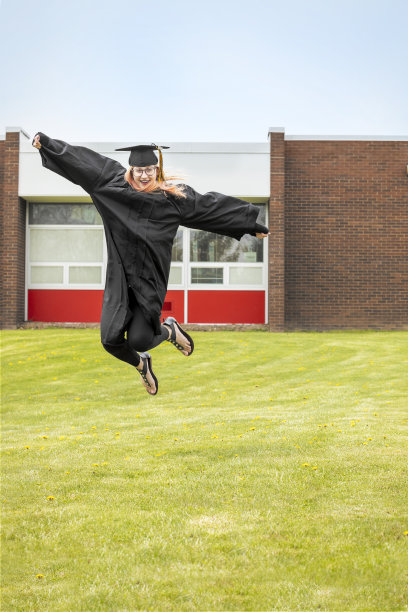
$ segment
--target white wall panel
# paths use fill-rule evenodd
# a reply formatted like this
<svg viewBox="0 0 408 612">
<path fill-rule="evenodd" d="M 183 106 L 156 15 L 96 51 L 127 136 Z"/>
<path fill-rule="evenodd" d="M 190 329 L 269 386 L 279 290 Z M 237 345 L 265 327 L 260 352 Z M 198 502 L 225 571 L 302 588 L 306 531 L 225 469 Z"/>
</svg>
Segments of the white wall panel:
<svg viewBox="0 0 408 612">
<path fill-rule="evenodd" d="M 165 171 L 169 174 L 174 173 L 184 178 L 186 182 L 200 192 L 215 191 L 243 198 L 269 198 L 269 144 L 265 143 L 166 143 L 172 148 L 164 153 Z M 21 143 L 19 186 L 19 195 L 32 201 L 50 199 L 56 201 L 74 199 L 90 200 L 88 196 L 81 188 L 56 174 L 42 167 L 40 153 L 31 146 L 31 141 L 23 139 Z M 128 145 L 126 143 L 73 143 L 88 147 L 116 160 L 128 168 L 128 154 L 114 152 L 115 148 Z"/>
</svg>

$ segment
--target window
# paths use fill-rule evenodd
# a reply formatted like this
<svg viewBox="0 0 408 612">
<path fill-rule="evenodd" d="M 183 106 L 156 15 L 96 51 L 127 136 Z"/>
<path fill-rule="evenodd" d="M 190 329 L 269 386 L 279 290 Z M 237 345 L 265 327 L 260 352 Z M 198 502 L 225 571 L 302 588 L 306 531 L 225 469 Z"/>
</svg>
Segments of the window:
<svg viewBox="0 0 408 612">
<path fill-rule="evenodd" d="M 104 284 L 107 255 L 102 220 L 93 204 L 81 203 L 30 203 L 28 208 L 27 261 L 29 288 L 103 288 Z M 246 234 L 240 241 L 216 234 L 180 227 L 173 242 L 169 282 L 170 289 L 198 289 L 202 287 L 215 288 L 237 288 L 258 289 L 264 286 L 266 279 L 265 262 L 266 242 Z M 266 205 L 259 204 L 258 222 L 266 225 Z"/>
<path fill-rule="evenodd" d="M 73 203 L 30 203 L 28 209 L 28 257 L 29 287 L 34 288 L 103 288 L 105 262 L 106 258 L 103 226 L 101 218 L 93 204 Z"/>
<path fill-rule="evenodd" d="M 190 240 L 190 284 L 195 285 L 254 286 L 263 285 L 264 240 L 258 240 L 255 236 L 245 235 L 238 241 L 232 238 L 199 230 L 189 230 Z M 266 205 L 259 205 L 258 223 L 266 225 Z M 215 263 L 217 267 L 203 266 L 204 263 Z"/>
<path fill-rule="evenodd" d="M 93 204 L 72 203 L 30 203 L 29 208 L 29 225 L 102 225 L 102 219 Z"/>
<path fill-rule="evenodd" d="M 224 271 L 222 267 L 191 267 L 191 282 L 194 284 L 223 284 L 223 275 Z"/>
<path fill-rule="evenodd" d="M 168 284 L 173 285 L 180 288 L 183 284 L 183 264 L 184 242 L 185 230 L 180 228 L 178 230 L 173 243 L 172 252 L 172 257 L 169 278 Z"/>
</svg>

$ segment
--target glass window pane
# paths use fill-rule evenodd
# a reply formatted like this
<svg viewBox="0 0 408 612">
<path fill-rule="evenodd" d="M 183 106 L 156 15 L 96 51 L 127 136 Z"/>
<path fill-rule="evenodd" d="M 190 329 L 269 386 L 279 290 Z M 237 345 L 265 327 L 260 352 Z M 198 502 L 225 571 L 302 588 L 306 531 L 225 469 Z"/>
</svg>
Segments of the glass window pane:
<svg viewBox="0 0 408 612">
<path fill-rule="evenodd" d="M 183 258 L 183 230 L 178 229 L 177 233 L 173 242 L 172 253 L 172 261 L 182 262 Z"/>
<path fill-rule="evenodd" d="M 101 267 L 77 266 L 69 266 L 69 283 L 100 284 L 101 282 Z"/>
<path fill-rule="evenodd" d="M 246 285 L 262 285 L 262 267 L 237 267 L 233 266 L 235 267 L 230 267 L 229 276 L 229 284 Z"/>
<path fill-rule="evenodd" d="M 103 230 L 79 229 L 36 229 L 32 228 L 30 231 L 30 261 L 35 262 L 58 262 L 60 261 L 103 262 Z"/>
<path fill-rule="evenodd" d="M 244 235 L 239 242 L 232 238 L 198 230 L 191 230 L 190 237 L 190 260 L 196 262 L 248 262 L 259 263 L 263 261 L 263 241 L 249 235 Z"/>
<path fill-rule="evenodd" d="M 196 284 L 223 284 L 223 268 L 203 268 L 191 268 L 191 283 Z"/>
<path fill-rule="evenodd" d="M 256 203 L 253 205 L 259 206 L 259 211 L 257 219 L 257 223 L 264 225 L 266 225 L 266 205 L 264 204 L 256 204 Z"/>
<path fill-rule="evenodd" d="M 249 262 L 258 263 L 263 262 L 263 241 L 249 235 L 244 235 L 239 242 L 232 238 L 198 230 L 190 230 L 190 260 L 196 262 Z M 260 205 L 257 222 L 264 225 L 266 214 L 266 205 Z"/>
<path fill-rule="evenodd" d="M 181 266 L 171 266 L 170 271 L 169 280 L 169 284 L 182 284 L 182 270 Z"/>
<path fill-rule="evenodd" d="M 63 284 L 63 266 L 31 266 L 31 284 Z"/>
<path fill-rule="evenodd" d="M 76 225 L 80 224 L 89 225 L 102 225 L 102 220 L 94 205 L 85 203 L 30 203 L 29 208 L 29 225 L 41 224 L 64 225 Z"/>
</svg>

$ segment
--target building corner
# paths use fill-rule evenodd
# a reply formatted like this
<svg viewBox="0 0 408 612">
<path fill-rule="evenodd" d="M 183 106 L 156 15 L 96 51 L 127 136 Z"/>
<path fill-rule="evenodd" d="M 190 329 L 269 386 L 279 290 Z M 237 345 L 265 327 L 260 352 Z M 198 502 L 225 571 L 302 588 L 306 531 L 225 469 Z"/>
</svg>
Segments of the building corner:
<svg viewBox="0 0 408 612">
<path fill-rule="evenodd" d="M 6 128 L 4 139 L 0 141 L 0 235 L 1 239 L 0 254 L 0 268 L 2 272 L 0 284 L 0 329 L 15 329 L 24 321 L 25 315 L 25 237 L 26 215 L 26 202 L 19 197 L 19 167 L 20 139 L 28 136 L 21 128 Z"/>
<path fill-rule="evenodd" d="M 285 132 L 283 127 L 269 128 L 270 154 L 270 188 L 269 221 L 270 235 L 268 241 L 268 326 L 270 332 L 282 332 L 285 328 L 285 200 Z"/>
</svg>

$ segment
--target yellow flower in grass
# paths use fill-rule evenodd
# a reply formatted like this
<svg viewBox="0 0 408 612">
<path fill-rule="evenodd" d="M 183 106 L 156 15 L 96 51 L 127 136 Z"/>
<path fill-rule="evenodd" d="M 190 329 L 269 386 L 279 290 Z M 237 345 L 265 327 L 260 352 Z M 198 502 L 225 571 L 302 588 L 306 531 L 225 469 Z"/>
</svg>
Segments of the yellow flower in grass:
<svg viewBox="0 0 408 612">
<path fill-rule="evenodd" d="M 403 535 L 408 536 L 408 530 L 407 530 L 403 532 Z"/>
<path fill-rule="evenodd" d="M 53 496 L 49 496 L 48 495 L 47 500 L 51 501 L 55 499 L 55 497 Z"/>
<path fill-rule="evenodd" d="M 311 465 L 308 463 L 303 463 L 302 466 L 304 467 L 308 467 Z"/>
<path fill-rule="evenodd" d="M 39 574 L 36 575 L 36 578 L 41 579 L 45 576 L 44 575 L 39 573 Z"/>
<path fill-rule="evenodd" d="M 313 466 L 312 468 L 313 470 L 317 470 L 319 468 L 317 466 Z"/>
</svg>

